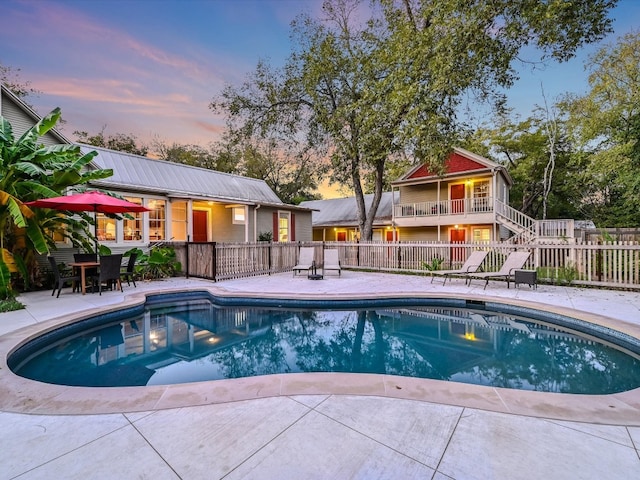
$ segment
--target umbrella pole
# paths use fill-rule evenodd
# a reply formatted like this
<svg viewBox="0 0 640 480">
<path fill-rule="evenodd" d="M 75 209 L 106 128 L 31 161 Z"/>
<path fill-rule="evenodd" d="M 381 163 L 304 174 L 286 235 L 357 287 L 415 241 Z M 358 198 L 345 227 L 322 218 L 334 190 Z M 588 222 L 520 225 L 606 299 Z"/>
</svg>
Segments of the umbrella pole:
<svg viewBox="0 0 640 480">
<path fill-rule="evenodd" d="M 99 253 L 99 247 L 97 231 L 98 231 L 97 218 L 97 209 L 94 208 L 94 228 L 95 248 L 95 252 L 97 256 Z"/>
</svg>

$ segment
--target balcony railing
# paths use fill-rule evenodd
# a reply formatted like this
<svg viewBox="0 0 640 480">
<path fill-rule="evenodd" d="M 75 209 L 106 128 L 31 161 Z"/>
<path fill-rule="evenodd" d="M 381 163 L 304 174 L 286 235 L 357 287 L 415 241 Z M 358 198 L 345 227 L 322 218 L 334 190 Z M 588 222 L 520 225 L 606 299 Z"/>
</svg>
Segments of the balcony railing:
<svg viewBox="0 0 640 480">
<path fill-rule="evenodd" d="M 489 197 L 481 198 L 470 198 L 454 200 L 434 201 L 400 204 L 394 205 L 394 218 L 421 217 L 427 217 L 447 215 L 459 215 L 481 213 L 489 213 L 493 212 L 494 206 L 493 198 Z"/>
</svg>

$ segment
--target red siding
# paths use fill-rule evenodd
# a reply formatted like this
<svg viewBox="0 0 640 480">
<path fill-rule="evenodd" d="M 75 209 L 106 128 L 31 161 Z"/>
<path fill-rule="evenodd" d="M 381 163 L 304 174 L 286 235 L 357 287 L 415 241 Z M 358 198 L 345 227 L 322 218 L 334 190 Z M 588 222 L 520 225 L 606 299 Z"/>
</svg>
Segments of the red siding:
<svg viewBox="0 0 640 480">
<path fill-rule="evenodd" d="M 486 169 L 487 167 L 475 161 L 463 156 L 456 152 L 453 152 L 445 162 L 445 174 L 449 174 L 477 170 Z M 412 179 L 434 176 L 436 175 L 429 171 L 426 165 L 422 165 L 412 174 L 408 178 Z"/>
</svg>

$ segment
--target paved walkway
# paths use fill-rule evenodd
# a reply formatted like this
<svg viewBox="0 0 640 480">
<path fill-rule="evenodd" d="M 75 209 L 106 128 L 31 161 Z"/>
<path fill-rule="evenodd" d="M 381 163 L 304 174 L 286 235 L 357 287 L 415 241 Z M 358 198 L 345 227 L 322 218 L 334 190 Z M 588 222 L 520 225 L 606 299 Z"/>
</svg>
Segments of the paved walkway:
<svg viewBox="0 0 640 480">
<path fill-rule="evenodd" d="M 0 479 L 638 479 L 640 468 L 640 391 L 608 397 L 604 408 L 594 396 L 540 394 L 430 381 L 428 389 L 394 387 L 380 376 L 349 376 L 352 385 L 316 384 L 278 379 L 278 391 L 257 392 L 255 379 L 245 385 L 242 379 L 229 383 L 208 382 L 195 389 L 165 388 L 156 399 L 151 387 L 89 391 L 71 387 L 51 398 L 51 392 L 34 382 L 22 384 L 6 369 L 5 357 L 0 370 Z M 480 283 L 466 287 L 460 280 L 444 287 L 423 277 L 343 271 L 342 276 L 313 281 L 287 274 L 212 283 L 200 280 L 173 279 L 159 282 L 139 282 L 138 289 L 126 288 L 125 293 L 73 294 L 67 288 L 57 300 L 44 291 L 19 297 L 27 307 L 25 310 L 0 314 L 0 342 L 9 345 L 44 326 L 60 322 L 55 318 L 108 308 L 141 296 L 142 292 L 207 287 L 221 295 L 257 294 L 290 297 L 294 295 L 316 298 L 329 296 L 448 295 L 541 304 L 547 311 L 580 310 L 580 316 L 640 337 L 640 295 L 630 292 L 539 286 L 538 290 L 506 288 L 506 284 L 491 283 L 485 291 Z M 270 377 L 261 384 L 267 390 L 275 383 Z M 567 420 L 588 412 L 583 422 Z M 383 385 L 378 396 L 372 377 Z M 252 385 L 252 399 L 242 390 Z"/>
</svg>

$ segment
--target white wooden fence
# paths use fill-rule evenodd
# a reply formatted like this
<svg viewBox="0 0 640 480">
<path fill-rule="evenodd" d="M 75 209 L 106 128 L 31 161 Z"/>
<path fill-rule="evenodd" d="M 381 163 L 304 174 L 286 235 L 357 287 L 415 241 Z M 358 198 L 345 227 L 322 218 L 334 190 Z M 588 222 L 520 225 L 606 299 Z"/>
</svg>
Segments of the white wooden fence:
<svg viewBox="0 0 640 480">
<path fill-rule="evenodd" d="M 429 267 L 436 266 L 440 269 L 456 268 L 463 264 L 471 251 L 480 249 L 489 251 L 483 266 L 483 271 L 497 271 L 508 254 L 516 250 L 527 250 L 532 253 L 524 268 L 538 270 L 538 282 L 543 282 L 631 289 L 640 288 L 640 244 L 636 242 L 530 244 L 480 243 L 372 242 L 357 243 L 340 242 L 272 243 L 267 242 L 231 244 L 230 243 L 173 243 L 185 275 L 218 280 L 291 271 L 296 262 L 300 246 L 314 246 L 316 263 L 323 264 L 323 248 L 338 248 L 342 267 L 365 270 L 427 274 Z"/>
</svg>

